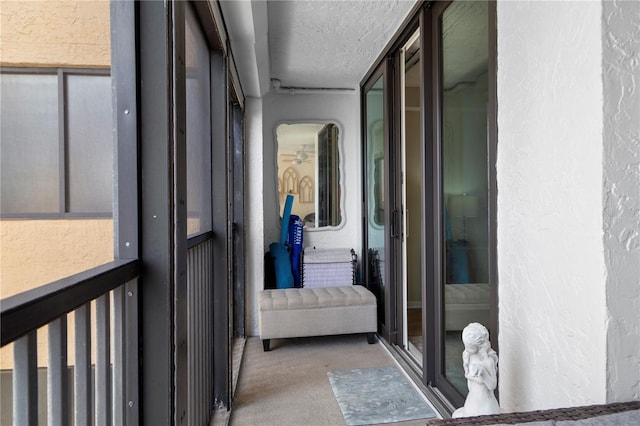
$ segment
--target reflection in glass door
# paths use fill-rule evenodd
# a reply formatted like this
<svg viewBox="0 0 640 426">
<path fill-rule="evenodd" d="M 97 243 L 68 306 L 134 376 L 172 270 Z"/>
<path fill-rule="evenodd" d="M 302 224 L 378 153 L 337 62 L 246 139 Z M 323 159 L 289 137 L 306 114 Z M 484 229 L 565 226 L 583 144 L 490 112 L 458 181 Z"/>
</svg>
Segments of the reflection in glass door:
<svg viewBox="0 0 640 426">
<path fill-rule="evenodd" d="M 442 190 L 444 229 L 442 247 L 445 266 L 441 285 L 443 316 L 440 343 L 444 353 L 440 373 L 464 396 L 468 391 L 462 363 L 463 346 L 461 336 L 462 329 L 471 322 L 478 322 L 490 329 L 489 235 L 488 126 L 488 4 L 484 2 L 453 2 L 443 13 L 439 22 L 440 49 L 442 53 L 440 90 L 442 161 Z"/>
<path fill-rule="evenodd" d="M 422 366 L 423 338 L 423 277 L 422 273 L 423 257 L 422 243 L 424 190 L 423 189 L 423 144 L 421 90 L 422 83 L 420 57 L 420 33 L 418 29 L 401 50 L 401 118 L 402 122 L 401 129 L 402 142 L 401 147 L 401 175 L 399 179 L 402 186 L 402 260 L 401 264 L 402 274 L 404 312 L 403 325 L 403 345 L 418 364 Z"/>
<path fill-rule="evenodd" d="M 385 290 L 385 260 L 386 256 L 385 243 L 385 213 L 386 207 L 385 198 L 385 144 L 384 107 L 384 74 L 382 73 L 366 92 L 365 99 L 365 162 L 364 169 L 366 174 L 365 179 L 366 184 L 365 191 L 368 209 L 366 216 L 365 234 L 367 247 L 366 260 L 367 258 L 366 270 L 367 286 L 376 295 L 378 310 L 378 320 L 385 328 Z"/>
</svg>

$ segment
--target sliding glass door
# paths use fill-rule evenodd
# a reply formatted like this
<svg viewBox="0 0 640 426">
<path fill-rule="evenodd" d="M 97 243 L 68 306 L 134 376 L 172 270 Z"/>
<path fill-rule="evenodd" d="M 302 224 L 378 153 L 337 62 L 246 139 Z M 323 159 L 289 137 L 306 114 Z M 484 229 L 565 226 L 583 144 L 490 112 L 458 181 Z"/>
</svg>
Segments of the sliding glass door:
<svg viewBox="0 0 640 426">
<path fill-rule="evenodd" d="M 363 218 L 363 231 L 366 251 L 364 255 L 365 262 L 364 277 L 368 287 L 376 296 L 377 300 L 379 329 L 380 333 L 388 340 L 389 336 L 389 328 L 387 323 L 388 313 L 384 308 L 390 306 L 389 301 L 388 273 L 385 265 L 388 258 L 388 243 L 389 237 L 386 226 L 388 213 L 388 176 L 389 170 L 387 150 L 388 146 L 386 113 L 387 109 L 386 105 L 387 95 L 385 84 L 386 76 L 383 65 L 372 77 L 369 84 L 364 87 L 363 108 L 363 132 L 364 138 L 363 153 L 364 157 L 363 166 L 364 173 L 363 180 L 363 193 L 368 207 Z"/>
<path fill-rule="evenodd" d="M 489 330 L 493 346 L 497 350 L 497 325 L 495 233 L 495 119 L 495 3 L 451 1 L 425 4 L 401 31 L 377 67 L 363 84 L 363 175 L 364 280 L 378 297 L 381 334 L 410 366 L 412 370 L 427 388 L 435 388 L 455 406 L 461 406 L 468 391 L 462 363 L 462 331 L 470 322 L 479 322 Z"/>
<path fill-rule="evenodd" d="M 464 348 L 461 336 L 463 328 L 474 321 L 490 328 L 489 231 L 488 84 L 488 4 L 483 2 L 452 2 L 437 19 L 438 45 L 441 55 L 439 86 L 439 104 L 441 136 L 441 172 L 442 215 L 445 228 L 440 243 L 444 261 L 444 271 L 440 283 L 443 317 L 438 334 L 443 359 L 438 371 L 441 381 L 451 384 L 463 396 L 468 392 L 461 356 Z"/>
<path fill-rule="evenodd" d="M 422 267 L 424 255 L 423 248 L 424 192 L 423 188 L 424 148 L 423 115 L 421 94 L 422 88 L 420 30 L 416 30 L 400 51 L 400 102 L 401 120 L 400 131 L 401 135 L 399 172 L 396 176 L 401 194 L 400 206 L 401 228 L 401 243 L 402 251 L 400 260 L 402 275 L 402 295 L 403 309 L 402 346 L 418 365 L 422 365 L 424 339 L 423 338 L 423 295 L 424 279 Z"/>
</svg>

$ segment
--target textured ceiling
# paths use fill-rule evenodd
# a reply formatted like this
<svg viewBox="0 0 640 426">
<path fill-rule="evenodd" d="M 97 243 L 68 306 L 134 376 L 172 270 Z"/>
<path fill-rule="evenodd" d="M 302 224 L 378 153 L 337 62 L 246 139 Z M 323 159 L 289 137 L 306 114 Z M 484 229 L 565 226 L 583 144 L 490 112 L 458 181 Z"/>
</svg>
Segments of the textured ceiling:
<svg viewBox="0 0 640 426">
<path fill-rule="evenodd" d="M 357 88 L 361 80 L 415 4 L 415 0 L 404 0 L 350 1 L 340 0 L 326 1 L 322 0 L 308 1 L 267 1 L 270 78 L 280 80 L 283 87 L 329 88 Z"/>
<path fill-rule="evenodd" d="M 242 0 L 220 0 L 221 9 L 225 19 L 234 56 L 245 95 L 259 97 L 271 90 L 271 79 L 280 80 L 280 87 L 321 88 L 344 88 L 355 89 L 415 5 L 417 0 Z M 486 54 L 487 38 L 487 28 L 476 24 L 487 20 L 473 19 L 486 14 L 486 4 L 482 2 L 454 2 L 445 14 L 443 33 L 446 68 L 445 87 L 450 88 L 460 82 L 474 81 L 482 69 L 486 68 Z M 407 75 L 407 86 L 418 85 L 419 79 L 418 67 Z"/>
</svg>

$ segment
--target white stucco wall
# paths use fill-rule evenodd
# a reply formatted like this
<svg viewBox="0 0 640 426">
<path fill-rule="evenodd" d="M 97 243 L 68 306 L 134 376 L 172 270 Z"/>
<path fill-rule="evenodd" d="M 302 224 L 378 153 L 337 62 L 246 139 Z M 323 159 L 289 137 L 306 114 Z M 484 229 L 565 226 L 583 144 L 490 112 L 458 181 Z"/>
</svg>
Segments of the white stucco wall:
<svg viewBox="0 0 640 426">
<path fill-rule="evenodd" d="M 263 103 L 261 98 L 247 97 L 245 103 L 245 176 L 246 194 L 245 199 L 246 237 L 246 296 L 245 300 L 246 318 L 246 334 L 251 335 L 258 335 L 257 303 L 257 292 L 263 288 L 264 276 L 264 223 L 262 214 L 263 198 L 263 139 L 262 132 L 263 126 L 262 121 Z"/>
<path fill-rule="evenodd" d="M 343 224 L 335 229 L 304 232 L 304 246 L 329 247 L 350 247 L 360 253 L 362 237 L 361 226 L 360 186 L 361 174 L 360 154 L 361 150 L 359 93 L 351 94 L 297 94 L 293 96 L 281 94 L 268 94 L 261 99 L 253 99 L 247 102 L 247 131 L 248 135 L 247 152 L 248 159 L 247 170 L 248 191 L 247 198 L 252 205 L 247 206 L 248 238 L 251 253 L 247 260 L 248 277 L 247 300 L 247 334 L 258 335 L 257 309 L 257 292 L 264 287 L 264 255 L 270 243 L 278 241 L 280 236 L 280 223 L 277 192 L 275 141 L 274 130 L 278 123 L 327 120 L 338 123 L 340 128 L 341 180 L 342 195 L 344 199 L 342 210 Z"/>
<path fill-rule="evenodd" d="M 604 1 L 603 6 L 603 67 L 604 109 L 603 172 L 604 240 L 605 262 L 607 267 L 606 292 L 608 312 L 607 321 L 607 400 L 611 402 L 640 399 L 640 186 L 640 75 L 640 2 L 628 1 Z"/>
<path fill-rule="evenodd" d="M 602 234 L 603 168 L 602 4 L 598 2 L 575 2 L 501 1 L 497 4 L 498 54 L 498 153 L 497 164 L 498 186 L 498 225 L 500 401 L 504 409 L 517 411 L 579 405 L 605 402 L 607 377 L 605 271 Z"/>
<path fill-rule="evenodd" d="M 274 133 L 275 128 L 280 122 L 331 121 L 338 123 L 341 132 L 339 136 L 341 172 L 341 187 L 343 199 L 342 210 L 343 223 L 335 229 L 304 232 L 304 246 L 329 247 L 354 247 L 359 253 L 361 242 L 360 185 L 353 185 L 361 180 L 360 152 L 361 152 L 359 95 L 355 92 L 353 94 L 304 94 L 291 96 L 286 94 L 269 94 L 264 97 L 263 133 L 264 141 L 264 194 L 265 250 L 271 242 L 279 241 L 280 229 L 280 221 L 277 203 L 277 186 L 275 162 L 276 143 Z"/>
</svg>

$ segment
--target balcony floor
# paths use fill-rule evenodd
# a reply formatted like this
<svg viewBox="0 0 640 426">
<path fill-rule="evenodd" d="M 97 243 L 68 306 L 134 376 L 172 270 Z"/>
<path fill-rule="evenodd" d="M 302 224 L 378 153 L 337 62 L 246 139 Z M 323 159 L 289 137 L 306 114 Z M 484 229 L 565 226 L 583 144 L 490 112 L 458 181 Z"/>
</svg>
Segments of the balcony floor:
<svg viewBox="0 0 640 426">
<path fill-rule="evenodd" d="M 247 339 L 233 406 L 228 423 L 232 426 L 257 425 L 338 425 L 345 424 L 340 408 L 334 395 L 326 373 L 333 370 L 376 367 L 398 364 L 380 342 L 369 346 L 363 333 L 357 335 L 332 336 L 290 339 L 275 339 L 271 341 L 272 352 L 263 352 L 261 340 L 257 337 L 251 337 Z M 408 426 L 424 425 L 425 419 L 414 421 L 395 423 Z"/>
</svg>

